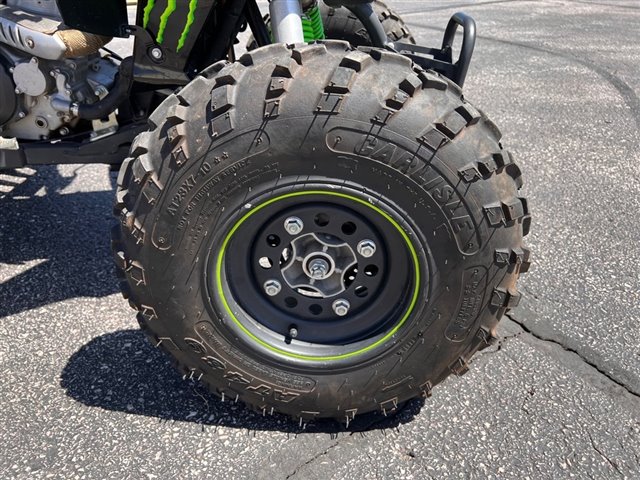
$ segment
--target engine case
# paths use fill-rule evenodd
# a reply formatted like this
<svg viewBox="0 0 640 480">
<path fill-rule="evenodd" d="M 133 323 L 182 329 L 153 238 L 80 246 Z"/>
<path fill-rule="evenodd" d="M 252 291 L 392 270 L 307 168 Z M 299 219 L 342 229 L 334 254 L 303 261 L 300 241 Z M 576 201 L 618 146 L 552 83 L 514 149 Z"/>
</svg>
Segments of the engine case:
<svg viewBox="0 0 640 480">
<path fill-rule="evenodd" d="M 56 0 L 6 0 L 5 4 L 0 6 L 0 84 L 0 135 L 25 140 L 36 140 L 53 138 L 69 134 L 78 121 L 64 107 L 73 103 L 94 102 L 112 86 L 118 68 L 110 57 L 102 57 L 98 52 L 101 42 L 77 55 L 73 55 L 68 46 L 55 35 L 60 29 L 62 17 Z M 90 45 L 89 37 L 84 36 L 80 39 L 82 44 Z M 88 6 L 79 4 L 78 10 L 86 10 Z M 66 33 L 75 32 L 64 27 Z"/>
<path fill-rule="evenodd" d="M 0 135 L 24 140 L 39 140 L 60 137 L 68 134 L 78 121 L 67 110 L 61 109 L 57 105 L 68 105 L 75 102 L 80 103 L 97 101 L 99 96 L 112 87 L 117 71 L 117 66 L 110 57 L 103 57 L 99 54 L 80 58 L 51 61 L 36 58 L 0 45 L 0 65 L 6 65 L 0 68 Z"/>
</svg>

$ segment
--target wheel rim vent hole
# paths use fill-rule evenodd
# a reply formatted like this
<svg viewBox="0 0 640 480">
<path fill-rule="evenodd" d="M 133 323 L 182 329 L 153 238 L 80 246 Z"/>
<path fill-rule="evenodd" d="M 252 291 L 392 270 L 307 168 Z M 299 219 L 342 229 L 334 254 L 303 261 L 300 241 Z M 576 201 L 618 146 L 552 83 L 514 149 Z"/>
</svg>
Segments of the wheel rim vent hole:
<svg viewBox="0 0 640 480">
<path fill-rule="evenodd" d="M 367 296 L 368 294 L 368 288 L 364 286 L 359 286 L 355 288 L 354 292 L 357 297 L 363 298 Z"/>
<path fill-rule="evenodd" d="M 356 280 L 358 272 L 358 268 L 356 264 L 346 272 L 343 278 L 344 284 L 347 289 L 355 280 Z"/>
<path fill-rule="evenodd" d="M 378 274 L 379 270 L 379 268 L 375 265 L 367 265 L 364 270 L 364 274 L 369 277 L 374 277 Z"/>
<path fill-rule="evenodd" d="M 310 304 L 309 311 L 314 315 L 320 315 L 323 311 L 323 309 L 321 305 L 316 304 L 312 304 L 311 306 Z"/>
<path fill-rule="evenodd" d="M 324 213 L 320 213 L 315 216 L 314 221 L 317 226 L 322 227 L 326 227 L 330 222 L 330 216 Z"/>
<path fill-rule="evenodd" d="M 292 257 L 293 250 L 291 246 L 292 245 L 289 245 L 283 249 L 281 255 L 279 262 L 279 265 L 282 266 L 286 264 Z"/>
<path fill-rule="evenodd" d="M 319 292 L 314 289 L 305 287 L 298 287 L 297 289 L 296 287 L 296 292 L 304 296 L 313 298 L 317 298 L 322 296 Z"/>
<path fill-rule="evenodd" d="M 267 243 L 270 247 L 275 248 L 279 246 L 281 242 L 281 240 L 279 236 L 272 234 L 271 234 L 267 236 Z"/>
<path fill-rule="evenodd" d="M 286 306 L 290 308 L 295 308 L 298 304 L 298 302 L 296 298 L 292 297 L 286 297 L 284 301 Z"/>
<path fill-rule="evenodd" d="M 352 222 L 346 222 L 341 226 L 341 231 L 346 235 L 353 235 L 357 230 L 357 226 Z"/>
<path fill-rule="evenodd" d="M 272 260 L 270 258 L 266 257 L 261 257 L 258 262 L 261 268 L 265 269 L 269 269 L 272 268 L 273 264 Z"/>
</svg>

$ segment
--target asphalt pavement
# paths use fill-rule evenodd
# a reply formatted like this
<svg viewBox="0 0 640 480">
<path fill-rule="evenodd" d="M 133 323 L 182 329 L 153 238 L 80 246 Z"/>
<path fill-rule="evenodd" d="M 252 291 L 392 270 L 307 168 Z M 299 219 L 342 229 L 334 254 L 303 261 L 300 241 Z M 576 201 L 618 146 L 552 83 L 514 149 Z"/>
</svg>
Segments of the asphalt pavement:
<svg viewBox="0 0 640 480">
<path fill-rule="evenodd" d="M 0 478 L 122 479 L 209 478 L 319 479 L 426 478 L 601 479 L 640 478 L 640 101 L 640 5 L 638 1 L 514 0 L 462 1 L 393 1 L 421 44 L 438 44 L 449 15 L 461 10 L 473 15 L 478 23 L 478 44 L 465 89 L 467 99 L 487 112 L 504 133 L 503 145 L 514 152 L 524 172 L 525 190 L 535 218 L 528 241 L 535 265 L 520 283 L 524 301 L 501 323 L 501 343 L 475 357 L 467 376 L 448 378 L 423 405 L 413 401 L 397 418 L 368 421 L 346 429 L 327 422 L 303 429 L 284 417 L 263 417 L 237 404 L 217 400 L 198 384 L 182 380 L 162 354 L 150 346 L 137 329 L 134 313 L 120 295 L 110 254 L 109 237 L 115 178 L 105 166 L 47 167 L 0 173 Z"/>
</svg>

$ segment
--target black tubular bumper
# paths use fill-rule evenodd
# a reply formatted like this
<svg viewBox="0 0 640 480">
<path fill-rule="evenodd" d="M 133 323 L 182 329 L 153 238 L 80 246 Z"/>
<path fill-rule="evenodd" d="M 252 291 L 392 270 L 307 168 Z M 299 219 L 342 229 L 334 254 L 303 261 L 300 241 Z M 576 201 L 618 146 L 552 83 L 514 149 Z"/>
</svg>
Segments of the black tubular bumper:
<svg viewBox="0 0 640 480">
<path fill-rule="evenodd" d="M 417 64 L 424 68 L 434 70 L 448 78 L 461 87 L 463 86 L 466 78 L 474 49 L 476 40 L 476 25 L 474 19 L 460 11 L 452 16 L 446 28 L 441 48 L 430 48 L 396 42 L 387 46 L 410 58 Z M 463 38 L 458 58 L 454 62 L 453 55 L 453 45 L 458 27 L 462 27 Z"/>
<path fill-rule="evenodd" d="M 434 70 L 443 75 L 462 87 L 466 78 L 476 41 L 476 24 L 472 17 L 462 12 L 458 12 L 452 16 L 445 31 L 442 46 L 438 48 L 431 48 L 398 42 L 389 41 L 378 17 L 373 10 L 370 0 L 324 0 L 327 5 L 334 7 L 346 7 L 356 16 L 365 27 L 371 39 L 374 46 L 389 49 L 405 55 L 424 68 Z M 457 59 L 453 60 L 453 49 L 456 33 L 461 26 L 463 37 L 459 55 Z"/>
</svg>

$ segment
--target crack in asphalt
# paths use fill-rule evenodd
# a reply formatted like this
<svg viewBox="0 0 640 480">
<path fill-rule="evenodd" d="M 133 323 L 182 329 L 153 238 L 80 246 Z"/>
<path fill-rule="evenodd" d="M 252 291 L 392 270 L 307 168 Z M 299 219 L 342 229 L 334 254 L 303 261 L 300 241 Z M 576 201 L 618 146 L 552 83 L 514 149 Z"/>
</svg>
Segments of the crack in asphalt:
<svg viewBox="0 0 640 480">
<path fill-rule="evenodd" d="M 297 475 L 300 470 L 309 465 L 315 462 L 319 459 L 325 456 L 332 450 L 340 444 L 357 434 L 359 434 L 363 437 L 378 425 L 383 425 L 390 421 L 393 418 L 401 418 L 404 413 L 412 408 L 411 402 L 406 402 L 403 406 L 402 405 L 392 417 L 384 417 L 370 421 L 359 427 L 358 430 L 353 430 L 347 435 L 341 438 L 337 438 L 335 442 L 303 463 L 297 466 L 292 473 L 288 474 L 285 478 L 289 480 Z M 406 454 L 413 459 L 415 459 L 415 454 L 412 455 L 413 451 Z"/>
<path fill-rule="evenodd" d="M 563 351 L 569 352 L 575 354 L 582 362 L 591 367 L 610 381 L 622 388 L 635 399 L 640 399 L 640 394 L 627 385 L 613 377 L 600 366 L 584 357 L 576 350 L 553 338 L 542 336 L 531 329 L 522 322 L 513 317 L 512 313 L 508 313 L 504 315 L 511 321 L 522 329 L 522 332 L 507 335 L 501 338 L 496 348 L 491 350 L 486 350 L 480 354 L 492 354 L 500 352 L 505 344 L 511 340 L 521 337 L 523 334 L 527 334 L 539 341 L 556 345 L 562 348 Z M 286 480 L 293 479 L 304 468 L 314 463 L 327 455 L 339 445 L 357 433 L 363 435 L 375 425 L 387 422 L 387 417 L 368 423 L 363 429 L 351 432 L 346 436 L 337 440 L 322 451 L 317 453 L 309 459 L 295 468 L 293 472 L 286 476 Z M 599 454 L 607 464 L 619 474 L 624 476 L 617 463 L 612 460 L 599 448 L 590 434 L 589 437 L 593 450 Z M 526 402 L 529 397 L 525 397 L 521 409 L 528 415 L 530 414 L 526 408 Z M 401 414 L 409 406 L 405 405 L 396 414 L 396 416 Z M 504 351 L 502 352 L 517 364 L 521 368 L 517 363 L 515 359 Z M 593 414 L 589 411 L 589 412 L 593 419 Z M 531 396 L 534 393 L 529 392 Z"/>
<path fill-rule="evenodd" d="M 297 475 L 298 471 L 316 461 L 320 458 L 326 455 L 339 444 L 342 440 L 337 440 L 323 451 L 315 455 L 310 459 L 296 467 L 293 472 L 286 476 L 286 480 L 290 479 Z M 350 435 L 344 438 L 348 438 L 354 434 L 352 432 Z"/>
<path fill-rule="evenodd" d="M 505 344 L 511 339 L 520 337 L 522 335 L 522 331 L 511 335 L 502 336 L 497 343 L 496 348 L 490 350 L 488 349 L 479 352 L 480 355 L 494 354 L 500 352 Z"/>
<path fill-rule="evenodd" d="M 510 320 L 522 328 L 524 331 L 540 341 L 551 343 L 559 346 L 564 350 L 572 353 L 576 355 L 586 364 L 593 368 L 602 375 L 612 382 L 621 387 L 636 399 L 640 400 L 640 392 L 636 392 L 632 387 L 617 379 L 611 375 L 599 365 L 585 357 L 577 350 L 564 344 L 559 340 L 549 337 L 543 336 L 526 326 L 524 322 L 517 320 L 510 312 L 504 315 Z"/>
<path fill-rule="evenodd" d="M 615 470 L 618 474 L 624 476 L 623 472 L 619 469 L 618 465 L 607 456 L 602 450 L 598 448 L 590 432 L 587 432 L 588 437 L 589 437 L 592 448 Z"/>
</svg>

